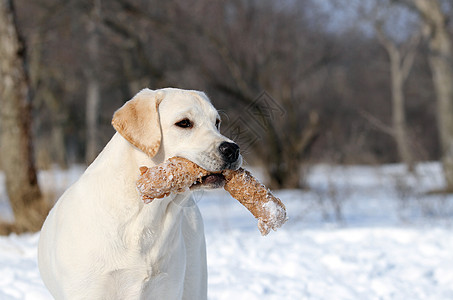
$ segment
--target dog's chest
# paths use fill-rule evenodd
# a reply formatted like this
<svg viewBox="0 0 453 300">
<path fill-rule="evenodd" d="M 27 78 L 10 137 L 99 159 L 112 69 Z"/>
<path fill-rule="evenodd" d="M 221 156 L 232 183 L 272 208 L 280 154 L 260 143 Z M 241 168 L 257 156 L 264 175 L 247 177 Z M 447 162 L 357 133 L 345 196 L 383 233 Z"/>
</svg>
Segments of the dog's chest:
<svg viewBox="0 0 453 300">
<path fill-rule="evenodd" d="M 124 270 L 121 272 L 115 271 L 115 276 L 119 276 L 119 282 L 130 282 L 131 278 L 142 283 L 140 288 L 143 295 L 150 294 L 154 295 L 162 293 L 168 296 L 168 292 L 176 287 L 184 287 L 184 281 L 188 273 L 195 273 L 191 270 L 187 270 L 187 266 L 198 265 L 191 261 L 201 255 L 198 251 L 194 253 L 193 248 L 194 242 L 199 244 L 196 248 L 204 246 L 204 232 L 198 233 L 199 228 L 195 229 L 192 225 L 202 221 L 198 214 L 187 212 L 195 208 L 181 207 L 172 203 L 164 210 L 165 214 L 163 218 L 155 218 L 153 222 L 149 222 L 140 228 L 136 225 L 127 229 L 135 233 L 123 233 L 130 238 L 122 241 L 122 246 L 116 248 L 114 259 L 117 265 L 116 270 Z M 151 211 L 142 216 L 151 218 L 155 212 L 155 207 Z M 203 237 L 192 240 L 195 232 Z M 196 270 L 197 274 L 192 276 L 200 276 L 200 271 Z M 178 294 L 184 292 L 181 290 L 173 292 Z"/>
<path fill-rule="evenodd" d="M 155 199 L 162 203 L 152 203 L 144 207 L 140 213 L 135 216 L 133 220 L 129 221 L 127 225 L 120 226 L 118 230 L 123 232 L 117 236 L 122 237 L 116 242 L 121 244 L 120 248 L 115 245 L 112 246 L 118 250 L 116 256 L 120 257 L 131 258 L 147 266 L 152 274 L 159 272 L 167 267 L 171 262 L 181 260 L 180 257 L 185 257 L 186 240 L 191 237 L 186 234 L 188 224 L 194 224 L 202 222 L 201 217 L 197 214 L 187 213 L 187 210 L 193 210 L 193 207 L 182 206 L 179 202 L 169 199 L 161 200 Z"/>
</svg>

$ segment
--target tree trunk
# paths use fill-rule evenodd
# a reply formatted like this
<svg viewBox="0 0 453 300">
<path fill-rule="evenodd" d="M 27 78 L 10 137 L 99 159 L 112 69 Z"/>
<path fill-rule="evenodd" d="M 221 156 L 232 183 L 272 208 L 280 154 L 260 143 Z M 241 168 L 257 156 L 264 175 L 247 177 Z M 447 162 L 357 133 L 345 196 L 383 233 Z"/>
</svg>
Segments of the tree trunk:
<svg viewBox="0 0 453 300">
<path fill-rule="evenodd" d="M 303 174 L 307 167 L 304 160 L 307 157 L 320 134 L 319 129 L 319 115 L 313 111 L 309 113 L 309 121 L 298 137 L 297 142 L 287 140 L 286 150 L 280 146 L 270 153 L 271 154 L 268 164 L 268 172 L 270 179 L 269 186 L 274 189 L 283 189 L 306 188 L 306 174 Z"/>
<path fill-rule="evenodd" d="M 421 14 L 424 20 L 425 25 L 425 31 L 428 36 L 429 54 L 429 62 L 432 73 L 434 86 L 437 99 L 437 120 L 442 152 L 442 157 L 443 171 L 447 186 L 447 190 L 453 191 L 453 51 L 451 38 L 448 31 L 447 17 L 442 11 L 438 0 L 413 0 L 415 7 Z"/>
<path fill-rule="evenodd" d="M 400 158 L 406 165 L 411 173 L 414 169 L 414 162 L 409 143 L 405 110 L 405 98 L 403 90 L 404 88 L 404 79 L 400 67 L 400 59 L 399 58 L 391 60 L 391 70 L 392 92 L 392 121 L 395 141 L 396 141 L 398 151 Z"/>
<path fill-rule="evenodd" d="M 87 83 L 86 114 L 86 155 L 85 159 L 88 164 L 94 160 L 98 154 L 99 148 L 98 142 L 99 138 L 98 127 L 98 120 L 100 100 L 100 85 L 99 74 L 97 66 L 99 62 L 99 28 L 98 23 L 100 11 L 100 4 L 98 0 L 96 0 L 88 21 L 88 47 L 89 65 L 86 73 Z"/>
<path fill-rule="evenodd" d="M 406 165 L 409 172 L 414 172 L 415 169 L 414 160 L 410 145 L 405 112 L 405 106 L 404 85 L 414 61 L 416 46 L 418 46 L 420 34 L 416 33 L 408 44 L 408 51 L 405 53 L 389 38 L 385 34 L 381 23 L 375 24 L 375 28 L 379 41 L 388 54 L 390 63 L 392 106 L 392 135 L 397 146 L 398 154 L 402 162 Z"/>
<path fill-rule="evenodd" d="M 62 84 L 61 80 L 47 63 L 43 61 L 45 40 L 49 37 L 43 25 L 38 25 L 37 29 L 33 32 L 30 38 L 30 43 L 35 46 L 28 52 L 28 70 L 30 81 L 30 87 L 34 95 L 34 106 L 44 105 L 49 111 L 51 115 L 35 116 L 34 121 L 39 131 L 40 122 L 50 123 L 51 130 L 50 137 L 46 135 L 44 139 L 41 134 L 40 143 L 35 145 L 36 159 L 36 163 L 39 169 L 43 165 L 46 169 L 53 163 L 57 163 L 60 168 L 67 168 L 66 153 L 64 130 L 64 125 L 68 118 L 65 104 L 55 90 L 51 88 L 54 83 L 60 81 L 58 84 Z M 45 160 L 40 162 L 40 154 L 44 154 Z M 43 24 L 42 20 L 39 24 Z"/>
<path fill-rule="evenodd" d="M 86 128 L 87 132 L 86 141 L 86 158 L 85 160 L 87 164 L 91 163 L 96 157 L 98 153 L 98 115 L 100 99 L 100 92 L 99 83 L 95 76 L 88 76 L 87 96 L 86 101 Z"/>
<path fill-rule="evenodd" d="M 9 226 L 0 227 L 0 233 L 5 234 L 9 231 L 22 232 L 40 230 L 49 208 L 40 191 L 37 180 L 36 170 L 34 165 L 31 138 L 31 108 L 28 77 L 25 68 L 25 48 L 16 26 L 14 6 L 12 0 L 0 0 L 0 97 L 1 131 L 0 138 L 2 167 L 5 174 L 7 191 L 16 222 Z"/>
</svg>

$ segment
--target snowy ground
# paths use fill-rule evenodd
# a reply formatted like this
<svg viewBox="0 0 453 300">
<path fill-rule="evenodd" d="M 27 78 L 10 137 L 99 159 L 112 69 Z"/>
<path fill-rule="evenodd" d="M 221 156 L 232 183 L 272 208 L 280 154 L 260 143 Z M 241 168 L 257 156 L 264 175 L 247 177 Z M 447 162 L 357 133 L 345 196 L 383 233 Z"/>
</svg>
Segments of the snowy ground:
<svg viewBox="0 0 453 300">
<path fill-rule="evenodd" d="M 335 167 L 320 165 L 314 168 L 309 181 L 312 190 L 308 192 L 286 190 L 275 193 L 286 203 L 290 220 L 279 231 L 270 233 L 268 237 L 261 237 L 252 216 L 238 203 L 222 191 L 200 193 L 195 195 L 204 217 L 208 252 L 209 282 L 209 299 L 419 299 L 453 299 L 453 197 L 425 194 L 442 186 L 439 164 L 423 164 L 419 169 L 417 177 L 406 175 L 402 166 L 366 167 Z M 0 299 L 52 299 L 40 280 L 36 260 L 37 234 L 18 236 L 0 237 Z M 82 168 L 73 168 L 68 172 L 51 171 L 40 174 L 40 182 L 48 194 L 59 194 L 82 172 Z M 0 177 L 0 216 L 10 218 L 10 211 L 5 202 L 4 188 Z"/>
</svg>

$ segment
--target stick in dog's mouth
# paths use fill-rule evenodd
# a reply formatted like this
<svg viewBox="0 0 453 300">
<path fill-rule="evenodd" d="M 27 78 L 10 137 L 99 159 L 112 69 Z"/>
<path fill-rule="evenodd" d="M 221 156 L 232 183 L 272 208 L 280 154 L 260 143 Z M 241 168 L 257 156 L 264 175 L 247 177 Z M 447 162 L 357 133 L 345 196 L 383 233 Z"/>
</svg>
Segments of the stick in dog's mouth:
<svg viewBox="0 0 453 300">
<path fill-rule="evenodd" d="M 249 210 L 258 220 L 258 227 L 262 235 L 267 235 L 270 230 L 275 230 L 283 225 L 287 220 L 285 207 L 281 200 L 274 196 L 267 188 L 251 175 L 251 173 L 241 167 L 237 170 L 225 170 L 220 173 L 212 173 L 203 169 L 191 161 L 177 157 L 173 157 L 166 162 L 149 169 L 145 167 L 140 168 L 140 176 L 137 182 L 137 187 L 142 196 L 143 202 L 148 203 L 157 198 L 161 198 L 167 196 L 171 193 L 180 193 L 199 188 L 217 188 L 222 187 Z"/>
</svg>

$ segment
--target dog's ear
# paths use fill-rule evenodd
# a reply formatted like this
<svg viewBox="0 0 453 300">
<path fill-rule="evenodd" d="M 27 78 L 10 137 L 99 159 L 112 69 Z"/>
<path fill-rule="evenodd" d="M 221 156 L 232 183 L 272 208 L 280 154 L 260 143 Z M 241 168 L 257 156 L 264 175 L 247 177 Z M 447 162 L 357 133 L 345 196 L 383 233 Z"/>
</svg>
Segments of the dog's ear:
<svg viewBox="0 0 453 300">
<path fill-rule="evenodd" d="M 147 89 L 143 89 L 114 113 L 112 121 L 112 124 L 116 131 L 123 136 L 126 140 L 139 149 L 146 153 L 149 157 L 153 157 L 159 149 L 161 141 L 161 131 L 158 111 L 158 107 L 163 97 L 164 94 Z"/>
</svg>

